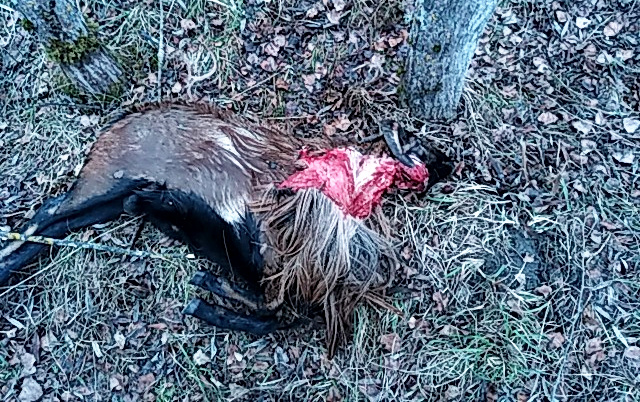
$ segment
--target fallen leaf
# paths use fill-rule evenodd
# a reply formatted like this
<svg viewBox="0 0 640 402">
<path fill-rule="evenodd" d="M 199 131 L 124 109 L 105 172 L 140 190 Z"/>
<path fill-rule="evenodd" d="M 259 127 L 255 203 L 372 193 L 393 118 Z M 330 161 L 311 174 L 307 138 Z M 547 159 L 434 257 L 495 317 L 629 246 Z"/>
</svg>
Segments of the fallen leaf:
<svg viewBox="0 0 640 402">
<path fill-rule="evenodd" d="M 141 392 L 146 392 L 152 385 L 155 381 L 155 377 L 153 373 L 148 373 L 148 374 L 140 376 L 138 379 L 138 391 Z"/>
<path fill-rule="evenodd" d="M 552 124 L 558 121 L 558 116 L 550 112 L 544 112 L 538 116 L 538 121 L 546 125 L 547 124 Z"/>
<path fill-rule="evenodd" d="M 635 158 L 635 155 L 630 151 L 629 151 L 625 153 L 617 152 L 613 154 L 613 158 L 617 160 L 619 162 L 625 164 L 632 164 Z"/>
<path fill-rule="evenodd" d="M 591 152 L 597 148 L 597 144 L 595 141 L 591 140 L 581 140 L 582 155 L 583 154 L 585 155 Z"/>
<path fill-rule="evenodd" d="M 622 25 L 622 24 L 616 21 L 610 21 L 605 27 L 603 32 L 605 36 L 610 37 L 616 36 L 621 30 L 623 26 Z"/>
<path fill-rule="evenodd" d="M 346 3 L 344 0 L 333 0 L 333 5 L 336 11 L 341 11 L 345 9 Z"/>
<path fill-rule="evenodd" d="M 266 53 L 271 56 L 275 56 L 274 57 L 278 55 L 280 48 L 281 47 L 279 47 L 273 43 L 268 43 L 265 47 L 265 53 Z"/>
<path fill-rule="evenodd" d="M 588 340 L 585 346 L 585 352 L 589 355 L 599 352 L 603 350 L 602 343 L 602 341 L 600 337 L 596 337 L 598 338 L 593 338 Z"/>
<path fill-rule="evenodd" d="M 23 381 L 21 390 L 19 395 L 18 400 L 22 402 L 32 402 L 36 401 L 42 397 L 43 393 L 42 387 L 33 379 L 29 377 Z"/>
<path fill-rule="evenodd" d="M 616 58 L 618 58 L 623 61 L 629 60 L 629 59 L 633 58 L 634 54 L 633 50 L 629 49 L 620 49 L 616 51 Z"/>
<path fill-rule="evenodd" d="M 385 61 L 385 56 L 377 53 L 372 56 L 369 64 L 371 68 L 376 69 L 382 69 Z"/>
<path fill-rule="evenodd" d="M 580 120 L 575 120 L 577 121 L 572 122 L 572 126 L 578 131 L 584 134 L 588 134 L 591 130 L 593 125 L 589 122 Z"/>
<path fill-rule="evenodd" d="M 630 346 L 625 350 L 624 355 L 624 357 L 635 360 L 640 360 L 640 347 L 634 346 Z"/>
<path fill-rule="evenodd" d="M 341 394 L 340 394 L 338 389 L 334 386 L 332 386 L 327 393 L 326 402 L 339 402 L 343 400 Z"/>
<path fill-rule="evenodd" d="M 83 115 L 80 119 L 80 123 L 83 127 L 87 127 L 91 125 L 91 123 L 89 117 L 90 116 Z"/>
<path fill-rule="evenodd" d="M 275 71 L 277 69 L 277 65 L 275 59 L 271 56 L 261 62 L 260 65 L 261 68 L 266 71 L 271 72 Z"/>
<path fill-rule="evenodd" d="M 126 343 L 126 339 L 124 335 L 120 332 L 119 331 L 115 333 L 113 338 L 116 345 L 117 345 L 120 350 L 124 349 Z"/>
<path fill-rule="evenodd" d="M 623 125 L 626 132 L 632 134 L 640 127 L 640 120 L 635 119 L 631 118 L 624 118 L 623 121 Z"/>
<path fill-rule="evenodd" d="M 276 35 L 274 38 L 273 42 L 276 46 L 280 47 L 284 47 L 286 43 L 286 37 L 283 35 Z"/>
<path fill-rule="evenodd" d="M 346 131 L 351 126 L 351 122 L 346 116 L 342 116 L 340 117 L 334 121 L 333 126 L 334 126 L 341 131 Z"/>
<path fill-rule="evenodd" d="M 319 11 L 318 10 L 315 5 L 309 9 L 307 10 L 306 15 L 307 18 L 313 18 L 317 16 Z"/>
<path fill-rule="evenodd" d="M 591 20 L 587 18 L 583 17 L 577 17 L 576 20 L 576 26 L 581 29 L 586 28 L 591 22 Z"/>
<path fill-rule="evenodd" d="M 186 31 L 191 30 L 196 28 L 196 25 L 194 21 L 190 19 L 182 19 L 180 22 L 180 27 Z"/>
<path fill-rule="evenodd" d="M 399 336 L 395 333 L 391 333 L 380 336 L 380 342 L 386 350 L 395 353 L 399 351 L 401 346 L 401 340 Z"/>
<path fill-rule="evenodd" d="M 46 334 L 41 337 L 41 347 L 44 351 L 51 352 L 53 346 L 57 345 L 58 341 L 58 340 L 53 333 L 49 332 L 46 333 Z"/>
<path fill-rule="evenodd" d="M 122 375 L 112 375 L 109 380 L 109 389 L 112 391 L 119 391 L 123 389 L 123 379 Z"/>
<path fill-rule="evenodd" d="M 36 372 L 36 368 L 34 366 L 36 360 L 34 355 L 29 353 L 24 353 L 20 355 L 20 361 L 22 368 L 21 376 L 24 377 L 30 376 Z"/>
<path fill-rule="evenodd" d="M 280 77 L 276 79 L 276 88 L 284 90 L 288 90 L 289 89 L 289 85 L 285 79 L 284 81 L 284 79 Z"/>
<path fill-rule="evenodd" d="M 560 348 L 563 344 L 565 342 L 565 338 L 562 333 L 558 332 L 554 332 L 546 335 L 550 342 L 549 343 L 550 347 L 554 349 Z"/>
<path fill-rule="evenodd" d="M 339 24 L 340 20 L 342 16 L 342 13 L 337 10 L 331 10 L 326 14 L 327 18 L 330 23 L 335 25 Z"/>
<path fill-rule="evenodd" d="M 315 80 L 316 80 L 316 75 L 314 74 L 310 74 L 306 75 L 302 75 L 303 80 L 305 86 L 309 92 L 313 92 Z"/>
<path fill-rule="evenodd" d="M 203 351 L 199 349 L 195 354 L 194 353 L 193 359 L 196 364 L 196 365 L 201 366 L 206 364 L 210 362 L 211 360 L 208 355 L 203 352 Z"/>
<path fill-rule="evenodd" d="M 439 291 L 438 291 L 433 294 L 432 298 L 435 303 L 436 303 L 435 310 L 439 312 L 443 312 L 446 308 L 449 302 L 448 297 L 443 296 L 441 292 Z"/>
<path fill-rule="evenodd" d="M 534 290 L 543 296 L 547 296 L 552 293 L 552 288 L 549 286 L 547 285 L 543 285 L 537 288 Z"/>
</svg>

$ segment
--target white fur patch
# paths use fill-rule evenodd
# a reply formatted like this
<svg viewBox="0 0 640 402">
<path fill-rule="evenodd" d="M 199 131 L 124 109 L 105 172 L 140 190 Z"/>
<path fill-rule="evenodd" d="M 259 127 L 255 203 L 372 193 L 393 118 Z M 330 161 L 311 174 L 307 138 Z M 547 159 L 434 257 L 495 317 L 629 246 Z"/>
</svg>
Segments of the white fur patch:
<svg viewBox="0 0 640 402">
<path fill-rule="evenodd" d="M 215 207 L 215 212 L 219 214 L 227 223 L 234 225 L 241 223 L 243 221 L 246 208 L 246 201 L 243 197 L 239 197 L 219 203 Z"/>
</svg>

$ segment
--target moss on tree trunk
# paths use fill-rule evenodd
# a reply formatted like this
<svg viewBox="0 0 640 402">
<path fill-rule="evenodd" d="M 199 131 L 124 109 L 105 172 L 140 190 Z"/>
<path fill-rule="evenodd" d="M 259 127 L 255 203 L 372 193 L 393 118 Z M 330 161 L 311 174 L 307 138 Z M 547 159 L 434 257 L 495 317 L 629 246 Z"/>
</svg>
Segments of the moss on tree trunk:
<svg viewBox="0 0 640 402">
<path fill-rule="evenodd" d="M 51 60 L 59 63 L 66 76 L 80 89 L 91 94 L 105 94 L 114 93 L 121 84 L 123 77 L 123 72 L 116 62 L 105 50 L 100 44 L 97 36 L 98 26 L 92 22 L 87 23 L 83 15 L 73 0 L 20 0 L 14 2 L 16 9 L 30 22 L 44 47 L 47 55 Z"/>
<path fill-rule="evenodd" d="M 478 40 L 495 8 L 497 0 L 416 0 L 410 39 L 411 51 L 404 80 L 405 97 L 415 115 L 425 119 L 443 120 L 453 118 L 462 93 L 466 72 L 477 45 Z"/>
</svg>

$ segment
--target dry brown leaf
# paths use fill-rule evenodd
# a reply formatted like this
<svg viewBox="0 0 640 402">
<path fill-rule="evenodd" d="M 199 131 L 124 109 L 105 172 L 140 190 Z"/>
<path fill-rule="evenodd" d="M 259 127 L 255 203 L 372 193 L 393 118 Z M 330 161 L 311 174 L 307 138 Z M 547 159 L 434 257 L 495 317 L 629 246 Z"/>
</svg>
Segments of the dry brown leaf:
<svg viewBox="0 0 640 402">
<path fill-rule="evenodd" d="M 205 353 L 201 350 L 200 349 L 194 354 L 193 358 L 194 362 L 199 366 L 205 365 L 211 361 L 210 357 Z"/>
<path fill-rule="evenodd" d="M 109 383 L 109 389 L 112 391 L 119 391 L 123 389 L 123 376 L 118 374 L 117 374 L 110 376 Z"/>
<path fill-rule="evenodd" d="M 340 20 L 342 16 L 342 13 L 336 10 L 332 10 L 326 13 L 327 18 L 330 23 L 335 25 L 339 24 Z"/>
<path fill-rule="evenodd" d="M 549 286 L 547 285 L 543 285 L 536 288 L 535 291 L 545 297 L 552 293 L 552 288 Z"/>
<path fill-rule="evenodd" d="M 30 377 L 24 379 L 20 393 L 18 396 L 18 400 L 22 402 L 33 402 L 39 400 L 43 395 L 43 390 L 39 383 L 34 380 L 34 379 Z"/>
<path fill-rule="evenodd" d="M 547 333 L 547 337 L 549 340 L 549 344 L 551 348 L 556 349 L 561 347 L 565 341 L 565 338 L 562 333 L 558 332 Z"/>
<path fill-rule="evenodd" d="M 313 87 L 316 79 L 316 75 L 314 74 L 310 74 L 306 75 L 302 75 L 302 78 L 305 86 L 309 92 L 313 92 Z"/>
<path fill-rule="evenodd" d="M 155 381 L 155 377 L 153 373 L 148 373 L 148 374 L 140 376 L 138 379 L 138 391 L 141 392 L 145 392 L 150 389 L 153 384 Z"/>
<path fill-rule="evenodd" d="M 587 121 L 579 120 L 575 120 L 577 121 L 572 122 L 572 126 L 578 131 L 584 134 L 588 134 L 591 131 L 592 127 L 592 123 L 591 123 Z"/>
<path fill-rule="evenodd" d="M 124 335 L 120 332 L 118 331 L 113 337 L 116 345 L 120 350 L 124 349 L 126 343 L 126 339 Z"/>
<path fill-rule="evenodd" d="M 189 19 L 182 19 L 180 22 L 180 27 L 186 31 L 191 30 L 196 28 L 196 24 L 193 20 Z"/>
<path fill-rule="evenodd" d="M 602 341 L 600 337 L 596 337 L 589 340 L 587 342 L 585 346 L 585 352 L 589 355 L 599 352 L 603 350 L 602 343 Z"/>
<path fill-rule="evenodd" d="M 34 355 L 30 353 L 22 353 L 19 358 L 20 358 L 20 362 L 22 366 L 21 376 L 24 377 L 30 376 L 36 372 L 35 364 L 36 360 Z"/>
<path fill-rule="evenodd" d="M 401 346 L 401 340 L 399 336 L 395 333 L 391 333 L 380 336 L 380 342 L 386 350 L 395 353 L 399 351 Z"/>
<path fill-rule="evenodd" d="M 640 347 L 634 346 L 631 346 L 627 347 L 624 353 L 624 357 L 635 360 L 640 360 Z"/>
<path fill-rule="evenodd" d="M 319 12 L 319 11 L 314 4 L 310 9 L 307 10 L 306 15 L 307 18 L 313 18 L 317 16 Z"/>
<path fill-rule="evenodd" d="M 636 132 L 636 131 L 640 126 L 640 120 L 639 120 L 632 118 L 624 118 L 623 121 L 623 125 L 625 130 L 628 133 L 632 134 Z"/>
<path fill-rule="evenodd" d="M 591 22 L 591 20 L 587 18 L 583 17 L 577 17 L 576 20 L 576 26 L 581 29 L 586 28 Z"/>
<path fill-rule="evenodd" d="M 635 156 L 632 151 L 628 151 L 624 153 L 620 152 L 617 152 L 613 154 L 613 158 L 619 162 L 625 164 L 631 164 L 634 162 Z"/>
<path fill-rule="evenodd" d="M 260 67 L 264 70 L 269 72 L 273 72 L 276 71 L 277 67 L 276 60 L 271 56 L 264 60 L 260 63 Z"/>
<path fill-rule="evenodd" d="M 286 42 L 286 37 L 283 35 L 276 35 L 274 38 L 273 43 L 280 48 L 285 46 Z"/>
<path fill-rule="evenodd" d="M 441 292 L 439 291 L 438 291 L 433 294 L 432 298 L 435 303 L 436 303 L 435 310 L 439 312 L 443 312 L 446 308 L 449 302 L 448 297 L 443 296 Z"/>
<path fill-rule="evenodd" d="M 287 90 L 289 89 L 289 85 L 285 79 L 284 81 L 284 79 L 280 77 L 276 79 L 276 88 L 280 89 Z"/>
<path fill-rule="evenodd" d="M 616 36 L 622 29 L 623 25 L 620 23 L 616 21 L 610 21 L 605 27 L 603 32 L 605 36 L 610 37 Z"/>
<path fill-rule="evenodd" d="M 342 117 L 337 118 L 333 123 L 334 126 L 341 131 L 345 131 L 348 130 L 351 125 L 351 121 L 345 116 L 340 116 Z"/>
<path fill-rule="evenodd" d="M 280 48 L 280 47 L 273 43 L 268 43 L 265 47 L 265 53 L 266 53 L 271 56 L 275 56 L 274 57 L 278 55 Z"/>
<path fill-rule="evenodd" d="M 333 5 L 336 11 L 341 11 L 345 9 L 346 3 L 344 0 L 333 0 Z"/>
<path fill-rule="evenodd" d="M 543 112 L 543 113 L 539 115 L 537 120 L 542 123 L 546 125 L 547 124 L 552 124 L 558 121 L 558 116 L 550 112 Z"/>
</svg>

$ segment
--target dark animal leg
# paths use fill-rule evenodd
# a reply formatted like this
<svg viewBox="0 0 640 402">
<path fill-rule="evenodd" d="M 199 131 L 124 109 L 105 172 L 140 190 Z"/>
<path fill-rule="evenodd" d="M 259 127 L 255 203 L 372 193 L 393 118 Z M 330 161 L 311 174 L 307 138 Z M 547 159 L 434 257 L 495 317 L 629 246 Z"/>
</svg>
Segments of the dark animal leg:
<svg viewBox="0 0 640 402">
<path fill-rule="evenodd" d="M 135 233 L 133 237 L 130 242 L 129 249 L 133 249 L 136 243 L 139 239 L 144 228 L 146 223 L 146 217 L 142 216 Z"/>
<path fill-rule="evenodd" d="M 142 184 L 136 181 L 131 181 L 103 195 L 95 197 L 70 210 L 65 210 L 66 202 L 72 197 L 72 192 L 46 201 L 31 220 L 19 231 L 23 234 L 59 238 L 73 231 L 95 224 L 107 222 L 120 216 L 123 211 L 123 200 Z M 12 273 L 29 263 L 48 247 L 42 244 L 23 242 L 11 242 L 6 243 L 0 251 L 0 284 L 4 283 Z"/>
<path fill-rule="evenodd" d="M 265 311 L 264 300 L 261 294 L 256 292 L 244 289 L 237 286 L 225 279 L 205 271 L 198 271 L 191 280 L 190 284 L 200 287 L 217 295 L 228 300 L 240 302 L 247 307 L 253 310 Z"/>
<path fill-rule="evenodd" d="M 158 228 L 166 234 L 189 245 L 194 252 L 214 262 L 229 272 L 239 273 L 256 292 L 260 289 L 261 269 L 262 264 L 258 248 L 254 244 L 258 235 L 257 225 L 251 218 L 249 214 L 243 223 L 238 223 L 235 227 L 222 219 L 205 201 L 195 195 L 173 190 L 168 190 L 160 188 L 154 188 L 136 192 L 135 196 L 130 198 L 127 203 L 129 208 L 144 215 Z"/>
<path fill-rule="evenodd" d="M 232 311 L 224 307 L 212 305 L 207 303 L 201 299 L 197 298 L 191 301 L 184 310 L 183 313 L 194 317 L 204 321 L 212 325 L 223 329 L 244 331 L 258 335 L 265 335 L 287 327 L 280 324 L 274 315 L 269 317 L 249 316 Z"/>
</svg>

